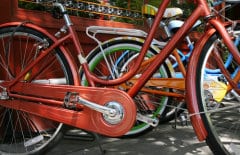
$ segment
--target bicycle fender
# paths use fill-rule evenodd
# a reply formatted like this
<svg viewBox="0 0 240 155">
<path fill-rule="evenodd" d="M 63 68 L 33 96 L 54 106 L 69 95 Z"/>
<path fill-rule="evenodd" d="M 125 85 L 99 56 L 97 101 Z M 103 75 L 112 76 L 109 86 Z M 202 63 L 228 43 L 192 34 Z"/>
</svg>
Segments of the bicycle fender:
<svg viewBox="0 0 240 155">
<path fill-rule="evenodd" d="M 9 22 L 0 25 L 0 28 L 11 27 L 20 27 L 20 26 L 32 29 L 39 32 L 44 34 L 45 35 L 54 42 L 56 42 L 58 41 L 57 38 L 56 38 L 45 29 L 38 26 L 30 22 Z M 80 78 L 78 72 L 77 65 L 73 62 L 75 62 L 73 57 L 69 54 L 71 52 L 68 52 L 66 48 L 65 49 L 62 45 L 58 45 L 59 49 L 61 50 L 65 57 L 70 67 L 71 71 L 73 75 L 74 83 L 74 85 L 80 85 L 80 81 L 79 80 Z"/>
<path fill-rule="evenodd" d="M 56 41 L 56 38 L 47 31 L 44 29 L 28 21 L 24 22 L 11 22 L 5 23 L 0 25 L 0 28 L 9 27 L 19 27 L 21 26 L 33 29 L 40 32 L 44 34 L 48 37 L 54 41 Z"/>
<path fill-rule="evenodd" d="M 207 132 L 204 126 L 203 122 L 199 113 L 201 111 L 199 111 L 197 98 L 196 91 L 190 91 L 190 92 L 187 90 L 196 90 L 196 81 L 195 83 L 196 76 L 198 76 L 196 72 L 197 66 L 197 62 L 202 49 L 206 43 L 207 41 L 216 31 L 215 29 L 209 29 L 209 30 L 205 32 L 203 36 L 199 39 L 200 41 L 196 44 L 189 61 L 187 72 L 186 81 L 186 97 L 188 110 L 190 114 L 190 116 L 191 122 L 195 132 L 199 140 L 201 141 L 205 140 L 207 136 Z"/>
</svg>

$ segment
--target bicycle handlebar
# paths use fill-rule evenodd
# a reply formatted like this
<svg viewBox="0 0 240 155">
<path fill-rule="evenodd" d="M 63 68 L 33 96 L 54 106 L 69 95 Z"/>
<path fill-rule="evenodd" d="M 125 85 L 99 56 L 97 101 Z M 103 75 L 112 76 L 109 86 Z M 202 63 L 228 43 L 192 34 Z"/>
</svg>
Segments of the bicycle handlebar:
<svg viewBox="0 0 240 155">
<path fill-rule="evenodd" d="M 65 21 L 67 26 L 73 25 L 73 23 L 72 23 L 70 18 L 68 14 L 67 15 L 67 10 L 63 5 L 63 4 L 56 2 L 52 4 L 54 5 L 52 6 L 59 8 L 60 9 L 60 13 L 64 14 L 63 15 L 63 17 Z"/>
<path fill-rule="evenodd" d="M 57 2 L 53 3 L 53 5 L 54 7 L 58 7 L 62 13 L 65 13 L 67 11 L 65 7 L 64 8 L 63 4 Z"/>
<path fill-rule="evenodd" d="M 46 0 L 37 0 L 36 3 L 52 3 L 52 6 L 58 8 L 60 12 L 63 16 L 65 22 L 67 26 L 73 25 L 73 23 L 72 23 L 70 18 L 67 12 L 67 10 L 63 4 L 59 2 L 52 1 Z"/>
</svg>

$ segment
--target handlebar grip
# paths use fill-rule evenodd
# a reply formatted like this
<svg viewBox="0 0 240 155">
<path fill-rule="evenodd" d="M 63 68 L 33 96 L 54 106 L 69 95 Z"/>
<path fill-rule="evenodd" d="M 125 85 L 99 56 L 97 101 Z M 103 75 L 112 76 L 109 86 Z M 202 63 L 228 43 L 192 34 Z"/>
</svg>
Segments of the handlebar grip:
<svg viewBox="0 0 240 155">
<path fill-rule="evenodd" d="M 59 18 L 64 18 L 65 22 L 67 26 L 73 25 L 70 19 L 70 18 L 67 13 L 67 9 L 65 8 L 63 4 L 56 2 L 52 4 L 53 6 L 53 11 L 52 13 L 54 18 L 61 19 Z"/>
<path fill-rule="evenodd" d="M 59 3 L 55 2 L 57 3 L 53 3 L 53 7 L 55 7 L 59 8 L 60 12 L 63 14 L 67 12 L 66 8 L 62 5 L 64 4 Z"/>
</svg>

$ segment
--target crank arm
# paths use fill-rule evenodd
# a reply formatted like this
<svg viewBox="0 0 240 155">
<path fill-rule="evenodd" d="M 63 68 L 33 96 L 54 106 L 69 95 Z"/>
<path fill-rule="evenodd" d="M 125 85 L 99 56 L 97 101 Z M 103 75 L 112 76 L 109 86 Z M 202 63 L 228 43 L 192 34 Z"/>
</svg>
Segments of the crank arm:
<svg viewBox="0 0 240 155">
<path fill-rule="evenodd" d="M 155 127 L 159 124 L 159 120 L 156 118 L 151 118 L 146 116 L 139 113 L 137 113 L 137 118 L 136 119 L 143 122 L 148 124 L 154 127 Z"/>
<path fill-rule="evenodd" d="M 103 114 L 111 116 L 115 116 L 117 112 L 115 109 L 106 107 L 104 106 L 102 106 L 87 100 L 79 96 L 77 98 L 77 102 L 80 102 L 78 103 L 86 106 L 91 109 L 99 112 Z"/>
<path fill-rule="evenodd" d="M 68 109 L 72 109 L 76 110 L 80 108 L 78 107 L 82 107 L 82 109 L 84 105 L 85 106 L 91 109 L 101 113 L 108 116 L 112 117 L 116 115 L 117 115 L 117 110 L 109 107 L 103 106 L 89 100 L 82 98 L 78 93 L 74 92 L 67 92 L 64 99 L 64 107 Z M 117 103 L 118 102 L 114 103 L 117 104 Z M 113 105 L 113 102 L 112 103 Z"/>
</svg>

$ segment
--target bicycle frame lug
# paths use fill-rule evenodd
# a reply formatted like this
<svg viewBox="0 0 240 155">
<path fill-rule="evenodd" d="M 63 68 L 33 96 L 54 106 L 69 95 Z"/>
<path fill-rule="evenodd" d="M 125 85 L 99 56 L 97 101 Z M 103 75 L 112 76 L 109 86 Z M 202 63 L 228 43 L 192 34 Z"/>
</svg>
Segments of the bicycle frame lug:
<svg viewBox="0 0 240 155">
<path fill-rule="evenodd" d="M 61 34 L 66 34 L 67 33 L 67 29 L 68 27 L 64 25 L 55 35 L 55 37 L 60 38 L 61 36 Z"/>
<path fill-rule="evenodd" d="M 159 120 L 156 118 L 154 118 L 154 119 L 147 116 L 143 115 L 139 113 L 137 113 L 137 120 L 141 121 L 150 125 L 154 127 L 155 127 L 159 124 Z"/>
</svg>

